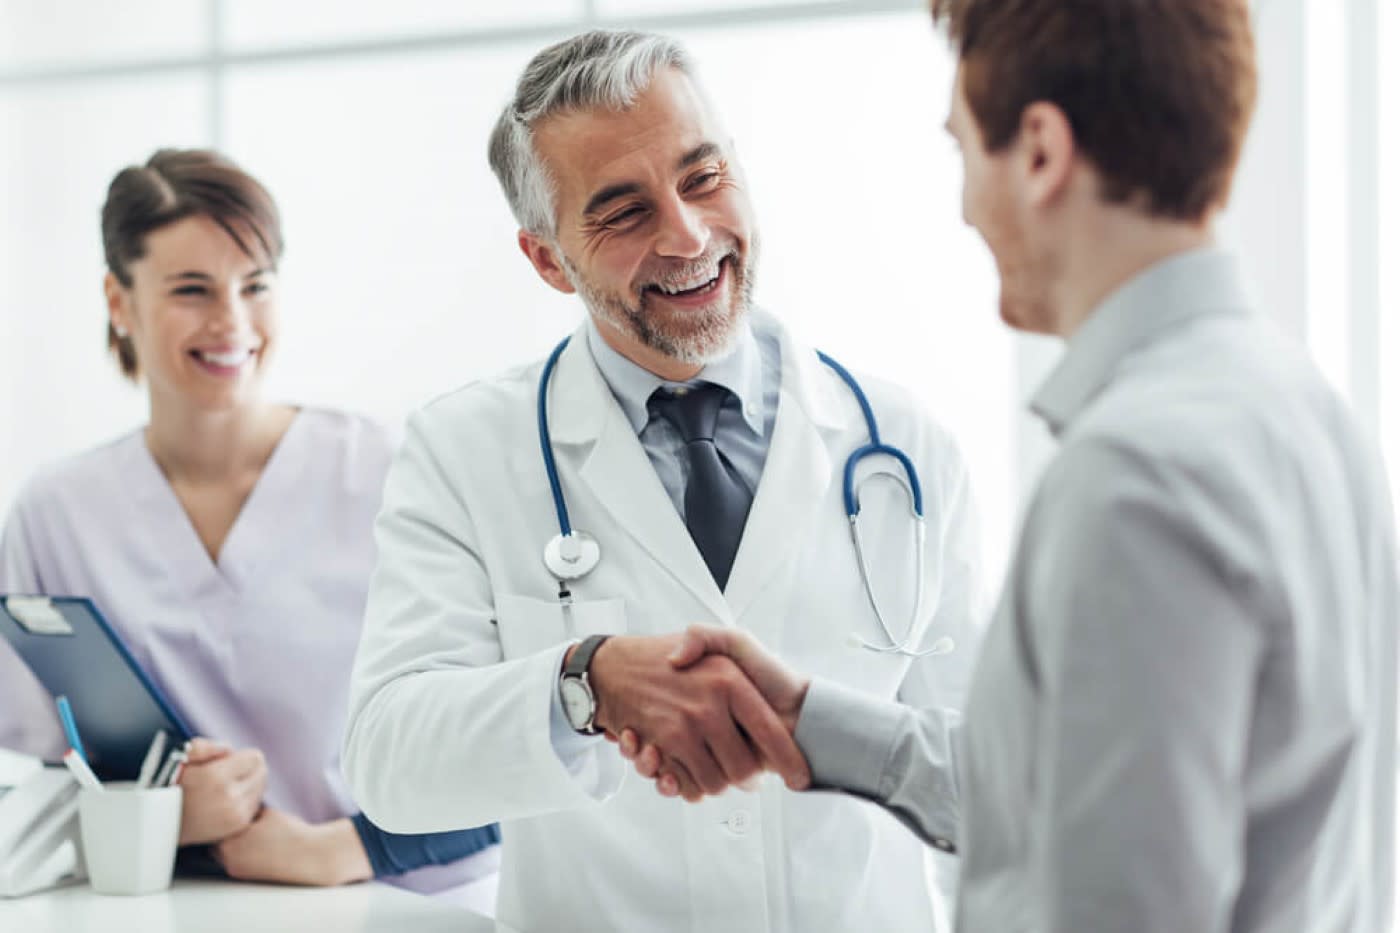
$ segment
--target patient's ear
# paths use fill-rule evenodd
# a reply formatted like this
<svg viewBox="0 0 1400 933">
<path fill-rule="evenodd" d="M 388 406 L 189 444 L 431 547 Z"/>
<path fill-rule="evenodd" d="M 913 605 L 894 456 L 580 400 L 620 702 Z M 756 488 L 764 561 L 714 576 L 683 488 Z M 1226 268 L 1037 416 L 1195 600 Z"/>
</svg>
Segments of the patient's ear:
<svg viewBox="0 0 1400 933">
<path fill-rule="evenodd" d="M 575 290 L 566 273 L 556 245 L 539 236 L 521 229 L 518 233 L 519 246 L 541 278 L 552 287 L 565 294 L 573 294 Z"/>
</svg>

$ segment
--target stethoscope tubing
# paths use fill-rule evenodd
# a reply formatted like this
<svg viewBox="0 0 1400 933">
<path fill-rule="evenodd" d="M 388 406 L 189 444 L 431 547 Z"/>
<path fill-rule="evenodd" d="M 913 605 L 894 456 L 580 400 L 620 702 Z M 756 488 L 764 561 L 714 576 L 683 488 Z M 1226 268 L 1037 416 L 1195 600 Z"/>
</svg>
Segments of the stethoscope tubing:
<svg viewBox="0 0 1400 933">
<path fill-rule="evenodd" d="M 845 383 L 860 406 L 871 441 L 849 454 L 843 468 L 843 498 L 863 585 L 882 632 L 889 644 L 881 646 L 854 635 L 856 643 L 871 651 L 919 658 L 952 651 L 952 639 L 940 638 L 931 649 L 915 651 L 910 643 L 923 609 L 925 586 L 923 565 L 926 545 L 922 487 L 914 464 L 905 452 L 881 441 L 877 420 L 866 394 L 852 374 L 830 356 L 818 350 L 818 357 Z M 916 597 L 907 634 L 903 641 L 894 637 L 876 596 L 857 521 L 860 508 L 855 472 L 861 461 L 874 456 L 888 456 L 900 464 L 906 479 L 916 531 L 915 563 Z M 574 561 L 584 543 L 591 550 L 588 564 L 568 573 L 569 578 L 576 578 L 588 572 L 598 560 L 597 543 L 586 535 L 576 538 L 570 519 L 552 446 L 547 407 L 550 381 L 559 359 L 572 338 L 565 337 L 551 352 L 541 372 L 537 396 L 537 420 L 540 448 L 560 530 L 560 537 L 552 540 L 546 548 L 546 564 L 560 579 L 561 595 L 567 592 L 557 553 L 561 548 L 573 555 L 565 560 Z"/>
</svg>

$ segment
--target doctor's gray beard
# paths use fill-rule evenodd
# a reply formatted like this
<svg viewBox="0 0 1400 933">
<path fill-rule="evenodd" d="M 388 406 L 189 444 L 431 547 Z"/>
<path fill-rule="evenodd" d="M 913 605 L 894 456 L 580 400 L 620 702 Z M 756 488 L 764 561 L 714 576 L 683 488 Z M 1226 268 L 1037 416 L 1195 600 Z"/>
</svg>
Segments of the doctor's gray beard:
<svg viewBox="0 0 1400 933">
<path fill-rule="evenodd" d="M 672 359 L 685 364 L 702 366 L 724 358 L 732 352 L 752 303 L 757 246 L 755 241 L 751 246 L 748 261 L 741 265 L 737 252 L 731 251 L 725 257 L 731 279 L 729 301 L 710 308 L 675 317 L 647 312 L 648 295 L 644 292 L 627 297 L 597 289 L 566 260 L 562 264 L 567 276 L 596 320 L 614 328 Z M 678 318 L 684 322 L 684 329 L 666 326 Z"/>
</svg>

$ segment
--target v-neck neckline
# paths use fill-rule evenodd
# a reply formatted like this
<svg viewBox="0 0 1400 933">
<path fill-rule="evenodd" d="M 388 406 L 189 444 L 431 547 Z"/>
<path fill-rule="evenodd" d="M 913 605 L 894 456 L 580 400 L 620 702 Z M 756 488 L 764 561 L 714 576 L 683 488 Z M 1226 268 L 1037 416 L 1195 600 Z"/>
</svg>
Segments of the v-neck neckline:
<svg viewBox="0 0 1400 933">
<path fill-rule="evenodd" d="M 139 497 L 148 510 L 143 523 L 158 525 L 152 543 L 167 548 L 165 558 L 172 566 L 181 568 L 180 576 L 197 588 L 209 582 L 234 591 L 282 536 L 270 533 L 272 528 L 259 528 L 265 512 L 269 520 L 277 516 L 268 503 L 285 499 L 284 493 L 296 479 L 296 472 L 284 464 L 294 453 L 304 431 L 307 411 L 299 408 L 270 455 L 222 542 L 217 560 L 211 556 L 184 505 L 146 443 L 144 428 L 134 434 L 135 457 L 146 475 Z"/>
</svg>

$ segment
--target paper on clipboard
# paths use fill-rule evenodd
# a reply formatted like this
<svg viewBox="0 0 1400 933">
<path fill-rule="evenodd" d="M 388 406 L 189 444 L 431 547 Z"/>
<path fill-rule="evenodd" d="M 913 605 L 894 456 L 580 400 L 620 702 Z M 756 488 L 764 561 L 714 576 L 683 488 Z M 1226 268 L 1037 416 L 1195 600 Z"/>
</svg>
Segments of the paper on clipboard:
<svg viewBox="0 0 1400 933">
<path fill-rule="evenodd" d="M 39 596 L 10 596 L 5 599 L 5 609 L 29 634 L 52 636 L 70 636 L 74 634 L 71 625 L 53 605 L 49 597 Z"/>
</svg>

